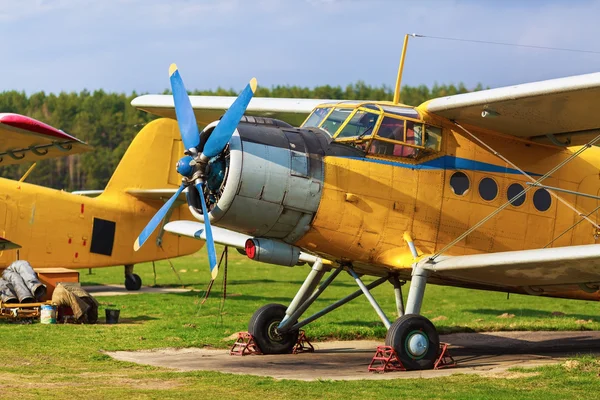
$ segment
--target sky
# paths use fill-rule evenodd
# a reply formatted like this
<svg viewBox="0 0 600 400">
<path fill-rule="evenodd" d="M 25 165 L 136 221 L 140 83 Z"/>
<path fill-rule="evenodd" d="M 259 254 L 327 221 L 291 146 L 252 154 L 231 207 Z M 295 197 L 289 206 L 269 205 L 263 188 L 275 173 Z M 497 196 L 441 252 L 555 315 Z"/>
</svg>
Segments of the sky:
<svg viewBox="0 0 600 400">
<path fill-rule="evenodd" d="M 478 84 L 495 87 L 600 71 L 600 1 L 420 0 L 144 0 L 0 0 L 0 91 L 17 90 L 29 93 L 92 90 L 100 89 L 117 92 L 158 93 L 169 87 L 168 70 L 170 63 L 176 62 L 188 89 L 242 88 L 254 75 L 263 86 L 284 85 L 316 86 L 326 84 L 343 86 L 361 80 L 371 85 L 394 85 L 404 34 L 413 33 L 430 36 L 585 50 L 589 53 L 557 51 L 426 38 L 410 38 L 402 84 L 419 85 L 463 83 L 471 89 Z"/>
</svg>

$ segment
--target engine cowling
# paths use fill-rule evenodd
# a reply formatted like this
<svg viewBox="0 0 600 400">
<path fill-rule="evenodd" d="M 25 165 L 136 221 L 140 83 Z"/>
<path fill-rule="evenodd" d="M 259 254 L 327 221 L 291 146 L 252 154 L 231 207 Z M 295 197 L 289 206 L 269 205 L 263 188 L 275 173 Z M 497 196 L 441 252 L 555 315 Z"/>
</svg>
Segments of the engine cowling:
<svg viewBox="0 0 600 400">
<path fill-rule="evenodd" d="M 209 210 L 209 217 L 212 224 L 256 237 L 273 238 L 285 243 L 294 243 L 307 232 L 320 203 L 324 178 L 323 155 L 364 156 L 363 152 L 349 146 L 332 142 L 327 134 L 318 129 L 294 128 L 284 122 L 266 118 L 244 117 L 224 151 L 209 162 L 204 194 Z M 203 220 L 197 191 L 190 186 L 188 196 L 191 211 L 198 219 Z M 215 126 L 216 121 L 206 127 L 201 136 L 206 138 Z"/>
</svg>

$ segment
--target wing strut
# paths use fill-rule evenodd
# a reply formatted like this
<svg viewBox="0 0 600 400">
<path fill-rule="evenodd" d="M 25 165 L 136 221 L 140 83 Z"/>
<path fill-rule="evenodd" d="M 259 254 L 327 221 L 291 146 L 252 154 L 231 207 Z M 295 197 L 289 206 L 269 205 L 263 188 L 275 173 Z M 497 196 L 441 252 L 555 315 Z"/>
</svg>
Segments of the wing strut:
<svg viewBox="0 0 600 400">
<path fill-rule="evenodd" d="M 533 183 L 522 190 L 518 195 L 513 198 L 508 200 L 495 210 L 448 244 L 435 254 L 428 258 L 427 262 L 432 263 L 437 258 L 477 229 L 510 205 L 512 201 L 523 196 L 529 191 L 540 184 L 544 180 L 549 177 L 564 166 L 600 140 L 600 135 L 597 136 L 570 156 L 537 180 L 532 177 L 509 160 L 454 120 L 454 124 L 486 148 L 491 152 L 516 169 L 533 182 Z M 583 213 L 580 212 L 569 203 L 550 190 L 549 193 L 568 207 L 587 220 L 598 230 L 600 230 L 599 226 Z"/>
</svg>

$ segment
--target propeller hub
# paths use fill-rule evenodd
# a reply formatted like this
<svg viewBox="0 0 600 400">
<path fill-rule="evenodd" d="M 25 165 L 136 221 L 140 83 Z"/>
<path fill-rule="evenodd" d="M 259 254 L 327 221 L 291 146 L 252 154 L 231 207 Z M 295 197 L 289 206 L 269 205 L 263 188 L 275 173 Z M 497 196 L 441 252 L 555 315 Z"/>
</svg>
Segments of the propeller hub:
<svg viewBox="0 0 600 400">
<path fill-rule="evenodd" d="M 177 163 L 176 168 L 178 173 L 185 177 L 191 177 L 194 171 L 194 167 L 196 164 L 194 158 L 188 155 L 181 158 Z"/>
</svg>

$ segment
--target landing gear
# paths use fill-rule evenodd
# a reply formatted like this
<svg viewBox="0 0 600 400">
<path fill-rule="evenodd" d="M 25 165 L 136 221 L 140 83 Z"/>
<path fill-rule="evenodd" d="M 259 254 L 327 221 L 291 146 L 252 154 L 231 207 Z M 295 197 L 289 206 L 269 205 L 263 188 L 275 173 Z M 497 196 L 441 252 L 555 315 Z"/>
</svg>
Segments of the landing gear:
<svg viewBox="0 0 600 400">
<path fill-rule="evenodd" d="M 125 286 L 128 291 L 136 291 L 140 289 L 142 285 L 142 281 L 139 275 L 133 273 L 134 265 L 130 264 L 131 265 L 125 265 L 125 283 L 124 281 Z"/>
<path fill-rule="evenodd" d="M 417 370 L 432 369 L 438 357 L 439 347 L 439 337 L 433 324 L 426 318 L 422 316 L 414 314 L 406 314 L 395 321 L 388 330 L 385 341 L 385 345 L 393 347 L 405 368 L 409 370 Z"/>
<path fill-rule="evenodd" d="M 402 296 L 402 285 L 406 282 L 400 282 L 398 276 L 390 275 L 381 277 L 368 284 L 363 283 L 360 275 L 355 272 L 351 264 L 344 264 L 331 271 L 326 280 L 320 282 L 329 268 L 323 266 L 322 260 L 317 259 L 302 286 L 288 307 L 278 304 L 268 304 L 256 311 L 249 323 L 249 331 L 264 354 L 281 354 L 290 352 L 297 340 L 299 331 L 302 327 L 361 295 L 366 297 L 388 330 L 385 345 L 393 347 L 405 368 L 411 370 L 433 369 L 439 354 L 439 336 L 433 324 L 426 318 L 419 315 L 429 272 L 421 267 L 414 266 L 405 314 Z M 303 314 L 342 271 L 347 271 L 355 280 L 360 289 L 304 319 L 300 318 Z M 382 284 L 389 280 L 394 286 L 396 301 L 396 310 L 400 318 L 392 324 L 369 291 Z"/>
<path fill-rule="evenodd" d="M 282 332 L 277 328 L 286 316 L 286 307 L 280 304 L 273 303 L 265 305 L 256 311 L 250 320 L 248 328 L 248 332 L 253 336 L 260 349 L 263 354 L 283 354 L 290 353 L 298 340 L 299 333 L 298 329 Z"/>
</svg>

